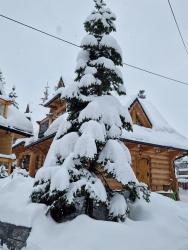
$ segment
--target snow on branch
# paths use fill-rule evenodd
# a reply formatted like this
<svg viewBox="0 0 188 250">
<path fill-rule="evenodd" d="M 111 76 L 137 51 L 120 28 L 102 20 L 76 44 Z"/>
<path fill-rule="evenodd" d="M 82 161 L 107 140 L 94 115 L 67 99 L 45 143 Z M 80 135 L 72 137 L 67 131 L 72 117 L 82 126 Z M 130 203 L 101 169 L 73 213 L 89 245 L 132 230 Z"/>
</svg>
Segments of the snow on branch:
<svg viewBox="0 0 188 250">
<path fill-rule="evenodd" d="M 104 124 L 102 124 L 96 121 L 91 120 L 87 122 L 84 122 L 80 128 L 79 132 L 80 131 L 83 134 L 89 135 L 91 137 L 96 141 L 104 143 L 105 142 L 106 134 L 106 133 L 105 129 Z"/>
<path fill-rule="evenodd" d="M 82 122 L 88 120 L 92 120 L 99 121 L 99 120 L 109 127 L 111 127 L 114 125 L 119 127 L 123 127 L 122 119 L 120 118 L 124 118 L 126 122 L 132 124 L 132 121 L 130 115 L 128 111 L 125 107 L 122 107 L 120 103 L 116 97 L 108 95 L 104 96 L 101 96 L 94 98 L 94 100 L 88 104 L 86 108 L 81 111 L 79 116 L 78 118 L 79 122 Z"/>
<path fill-rule="evenodd" d="M 98 45 L 98 42 L 96 38 L 94 38 L 96 37 L 90 34 L 89 34 L 87 35 L 83 38 L 81 43 L 81 47 L 96 46 Z"/>
<path fill-rule="evenodd" d="M 115 38 L 110 35 L 104 35 L 101 40 L 100 43 L 101 46 L 110 47 L 108 48 L 112 48 L 119 53 L 122 57 L 122 51 Z"/>
<path fill-rule="evenodd" d="M 131 181 L 137 182 L 137 180 L 133 171 L 130 164 L 131 164 L 131 157 L 129 151 L 126 147 L 126 146 L 115 140 L 110 139 L 106 144 L 99 157 L 99 158 L 98 162 L 102 164 L 107 172 L 107 173 L 111 174 L 120 182 L 125 185 L 126 184 Z"/>
</svg>

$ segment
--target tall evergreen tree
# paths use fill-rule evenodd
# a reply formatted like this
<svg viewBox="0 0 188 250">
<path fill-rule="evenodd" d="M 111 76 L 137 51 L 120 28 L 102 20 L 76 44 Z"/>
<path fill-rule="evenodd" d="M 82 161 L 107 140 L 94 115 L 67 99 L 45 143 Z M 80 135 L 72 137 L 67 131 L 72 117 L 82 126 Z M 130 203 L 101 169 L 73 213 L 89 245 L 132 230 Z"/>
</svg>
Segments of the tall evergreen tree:
<svg viewBox="0 0 188 250">
<path fill-rule="evenodd" d="M 0 72 L 0 95 L 5 95 L 4 86 L 5 82 L 3 80 L 3 76 L 1 70 Z"/>
<path fill-rule="evenodd" d="M 45 89 L 43 93 L 45 95 L 41 98 L 42 100 L 42 104 L 44 104 L 46 100 L 47 101 L 49 97 L 49 88 L 50 88 L 47 82 L 47 86 L 46 84 Z"/>
<path fill-rule="evenodd" d="M 13 86 L 11 92 L 9 94 L 10 99 L 13 101 L 13 105 L 18 109 L 19 109 L 19 105 L 16 101 L 17 97 L 18 97 L 16 93 L 16 86 Z"/>
<path fill-rule="evenodd" d="M 128 211 L 127 203 L 128 199 L 134 201 L 139 195 L 138 183 L 131 167 L 131 158 L 128 150 L 121 139 L 123 129 L 132 130 L 132 122 L 129 114 L 127 110 L 123 108 L 118 100 L 112 93 L 116 93 L 116 95 L 125 95 L 125 90 L 120 69 L 122 62 L 121 50 L 116 41 L 110 34 L 115 28 L 114 22 L 116 18 L 115 16 L 106 5 L 103 0 L 94 0 L 95 4 L 95 9 L 88 17 L 84 24 L 87 34 L 82 41 L 81 46 L 82 48 L 77 58 L 76 77 L 74 82 L 64 89 L 63 95 L 67 102 L 67 107 L 68 117 L 61 125 L 58 131 L 47 156 L 44 167 L 39 170 L 36 176 L 33 192 L 31 196 L 33 202 L 40 202 L 49 205 L 49 211 L 54 219 L 59 221 L 68 214 L 74 213 L 77 208 L 77 203 L 80 197 L 84 198 L 86 214 L 93 216 L 93 209 L 101 205 L 105 206 L 109 212 L 109 219 L 114 220 L 124 220 Z M 122 191 L 118 192 L 112 189 L 108 183 L 108 178 L 112 178 L 122 186 Z"/>
</svg>

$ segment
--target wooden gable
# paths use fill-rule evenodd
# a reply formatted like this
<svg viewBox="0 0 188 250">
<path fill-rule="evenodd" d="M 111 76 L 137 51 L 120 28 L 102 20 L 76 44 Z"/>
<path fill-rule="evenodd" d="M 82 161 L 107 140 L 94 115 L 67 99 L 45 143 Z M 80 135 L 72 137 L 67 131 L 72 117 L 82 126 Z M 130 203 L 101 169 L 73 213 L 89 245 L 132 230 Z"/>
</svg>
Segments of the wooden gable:
<svg viewBox="0 0 188 250">
<path fill-rule="evenodd" d="M 8 110 L 8 106 L 12 104 L 12 101 L 8 100 L 4 100 L 4 99 L 0 97 L 0 115 L 4 117 L 5 118 L 7 118 Z"/>
<path fill-rule="evenodd" d="M 148 128 L 152 128 L 152 125 L 147 115 L 142 107 L 142 106 L 138 99 L 136 99 L 132 104 L 129 109 L 130 113 L 133 123 L 134 124 L 144 127 Z"/>
</svg>

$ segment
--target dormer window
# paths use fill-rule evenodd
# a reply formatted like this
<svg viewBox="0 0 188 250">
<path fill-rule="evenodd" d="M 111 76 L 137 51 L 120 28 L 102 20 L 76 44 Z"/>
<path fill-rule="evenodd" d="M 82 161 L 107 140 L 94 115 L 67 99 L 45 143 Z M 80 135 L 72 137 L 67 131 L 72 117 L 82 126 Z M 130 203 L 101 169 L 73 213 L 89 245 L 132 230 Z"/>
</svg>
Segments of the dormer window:
<svg viewBox="0 0 188 250">
<path fill-rule="evenodd" d="M 49 126 L 49 119 L 47 119 L 45 120 L 40 123 L 39 134 L 39 138 L 43 137 L 44 135 L 44 134 L 48 128 Z"/>
</svg>

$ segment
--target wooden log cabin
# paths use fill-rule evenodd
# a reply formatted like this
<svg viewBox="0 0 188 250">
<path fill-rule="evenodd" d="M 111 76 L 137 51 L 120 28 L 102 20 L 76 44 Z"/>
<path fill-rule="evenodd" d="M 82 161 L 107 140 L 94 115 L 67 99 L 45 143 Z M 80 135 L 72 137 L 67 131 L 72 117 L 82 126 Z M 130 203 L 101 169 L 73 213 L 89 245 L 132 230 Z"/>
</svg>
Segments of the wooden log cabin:
<svg viewBox="0 0 188 250">
<path fill-rule="evenodd" d="M 6 96 L 2 90 L 2 86 L 1 85 L 0 92 L 0 165 L 4 165 L 6 168 L 9 174 L 11 173 L 13 161 L 15 161 L 15 156 L 12 152 L 12 145 L 16 139 L 25 137 L 29 137 L 32 136 L 33 129 L 32 127 L 32 123 L 24 116 L 25 115 L 20 113 L 20 111 L 13 106 L 13 102 Z"/>
<path fill-rule="evenodd" d="M 174 165 L 174 160 L 178 157 L 188 153 L 188 139 L 181 135 L 170 126 L 152 104 L 146 99 L 140 98 L 137 96 L 127 97 L 129 96 L 121 96 L 123 97 L 118 97 L 120 101 L 129 111 L 133 121 L 133 132 L 124 131 L 122 139 L 130 151 L 132 159 L 132 167 L 139 181 L 148 184 L 148 185 L 152 191 L 165 192 L 172 190 L 178 194 L 178 186 L 175 174 Z M 51 99 L 46 102 L 44 106 L 50 108 L 50 113 L 43 120 L 39 122 L 40 127 L 38 139 L 31 143 L 22 142 L 15 144 L 13 150 L 17 157 L 17 165 L 22 166 L 24 160 L 27 156 L 27 167 L 31 176 L 34 176 L 38 168 L 42 166 L 50 146 L 60 124 L 66 114 L 66 104 L 58 92 Z M 114 189 L 118 188 L 117 184 L 112 181 L 111 185 Z M 44 121 L 46 125 L 44 126 Z"/>
</svg>

